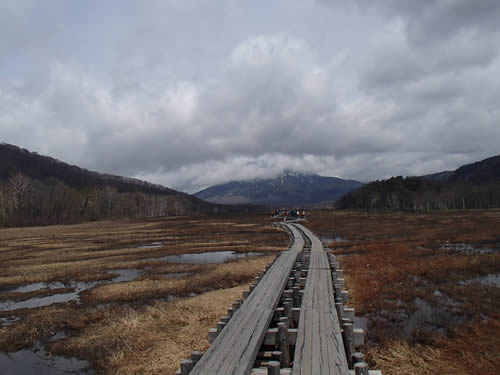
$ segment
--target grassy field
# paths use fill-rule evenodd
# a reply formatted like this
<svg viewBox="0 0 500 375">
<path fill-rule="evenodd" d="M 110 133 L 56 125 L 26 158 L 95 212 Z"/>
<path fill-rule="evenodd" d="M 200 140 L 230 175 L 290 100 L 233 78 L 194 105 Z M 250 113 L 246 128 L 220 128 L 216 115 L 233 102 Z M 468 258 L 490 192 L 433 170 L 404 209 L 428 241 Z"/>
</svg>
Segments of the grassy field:
<svg viewBox="0 0 500 375">
<path fill-rule="evenodd" d="M 81 292 L 79 300 L 32 309 L 0 312 L 0 318 L 19 318 L 12 326 L 0 322 L 0 351 L 14 352 L 41 343 L 53 354 L 72 356 L 87 360 L 98 374 L 173 374 L 181 359 L 187 358 L 192 350 L 205 350 L 208 346 L 207 333 L 253 279 L 277 254 L 288 247 L 288 237 L 281 229 L 272 226 L 269 218 L 249 215 L 205 219 L 177 218 L 99 222 L 75 225 L 0 230 L 0 304 L 74 291 L 74 280 L 93 287 Z M 369 319 L 367 345 L 362 349 L 367 354 L 371 368 L 381 368 L 385 374 L 498 374 L 500 339 L 500 291 L 498 284 L 500 269 L 500 211 L 480 211 L 419 214 L 362 213 L 327 211 L 314 211 L 309 214 L 307 226 L 320 236 L 331 239 L 330 246 L 341 262 L 356 313 Z M 169 255 L 212 252 L 213 251 L 257 252 L 266 254 L 218 264 L 172 264 L 160 258 Z M 110 282 L 122 270 L 136 270 L 137 278 L 127 282 Z M 14 288 L 43 282 L 41 288 L 20 292 Z"/>
<path fill-rule="evenodd" d="M 369 318 L 366 351 L 372 368 L 382 369 L 385 375 L 400 374 L 500 374 L 500 319 L 500 211 L 443 212 L 430 214 L 337 212 L 333 211 L 318 211 L 310 213 L 307 226 L 320 236 L 332 239 L 329 246 L 338 257 L 344 270 L 347 286 L 351 295 L 351 304 L 359 315 Z"/>
<path fill-rule="evenodd" d="M 0 312 L 0 319 L 14 316 L 20 320 L 11 325 L 3 324 L 0 329 L 0 351 L 13 352 L 41 342 L 54 354 L 74 356 L 88 361 L 98 374 L 173 374 L 181 359 L 187 358 L 192 350 L 205 350 L 208 346 L 207 334 L 236 299 L 240 298 L 243 290 L 277 253 L 288 248 L 288 237 L 283 230 L 273 227 L 268 218 L 246 215 L 202 219 L 180 218 L 99 222 L 76 225 L 6 229 L 0 231 L 0 304 L 73 291 L 72 281 L 86 282 L 95 287 L 81 292 L 79 301 L 51 305 L 39 308 Z M 169 255 L 212 252 L 214 251 L 256 252 L 265 254 L 218 264 L 173 264 L 159 258 Z M 139 276 L 133 281 L 116 283 L 106 282 L 117 276 L 113 270 L 136 270 Z M 15 291 L 16 287 L 46 282 L 42 288 L 26 292 Z M 57 288 L 49 287 L 53 281 L 70 282 Z M 67 336 L 54 341 L 54 335 L 62 332 Z"/>
</svg>

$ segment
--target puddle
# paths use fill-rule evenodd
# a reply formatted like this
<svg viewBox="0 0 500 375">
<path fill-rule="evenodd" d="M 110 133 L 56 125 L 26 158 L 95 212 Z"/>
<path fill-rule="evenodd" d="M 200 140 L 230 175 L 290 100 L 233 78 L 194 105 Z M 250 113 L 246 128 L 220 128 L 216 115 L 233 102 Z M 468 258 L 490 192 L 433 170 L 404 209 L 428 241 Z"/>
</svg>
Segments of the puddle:
<svg viewBox="0 0 500 375">
<path fill-rule="evenodd" d="M 49 296 L 40 297 L 36 297 L 23 301 L 16 302 L 10 300 L 4 301 L 0 301 L 0 311 L 12 311 L 27 308 L 33 308 L 42 307 L 54 304 L 68 302 L 78 300 L 80 291 L 76 292 L 56 294 Z"/>
<path fill-rule="evenodd" d="M 475 247 L 471 244 L 465 243 L 451 243 L 447 242 L 440 245 L 440 250 L 451 251 L 459 252 L 459 253 L 467 255 L 478 255 L 493 254 L 499 252 L 492 248 L 479 247 Z"/>
<path fill-rule="evenodd" d="M 75 358 L 68 358 L 50 355 L 43 350 L 38 351 L 22 350 L 17 352 L 6 354 L 0 352 L 0 368 L 2 374 L 29 375 L 35 374 L 40 375 L 75 374 L 93 374 L 93 371 L 88 369 L 89 365 L 88 361 L 79 360 Z"/>
<path fill-rule="evenodd" d="M 338 243 L 339 242 L 343 242 L 347 241 L 343 238 L 339 236 L 334 237 L 322 236 L 321 235 L 320 239 L 322 242 L 328 244 L 334 242 Z"/>
<path fill-rule="evenodd" d="M 108 273 L 113 274 L 117 274 L 119 275 L 115 277 L 110 281 L 115 283 L 122 282 L 132 281 L 138 278 L 142 273 L 142 271 L 138 269 L 113 269 L 115 270 L 108 271 Z"/>
<path fill-rule="evenodd" d="M 479 283 L 484 287 L 493 287 L 500 288 L 500 273 L 496 273 L 498 274 L 490 274 L 482 276 L 477 277 L 469 280 L 461 281 L 458 283 L 461 285 L 468 285 L 474 283 Z"/>
<path fill-rule="evenodd" d="M 0 326 L 9 326 L 14 324 L 21 319 L 19 318 L 21 317 L 17 317 L 14 316 L 10 317 L 6 317 L 0 318 Z"/>
<path fill-rule="evenodd" d="M 42 307 L 54 304 L 63 303 L 74 301 L 78 301 L 79 299 L 80 292 L 92 288 L 101 283 L 96 281 L 92 282 L 71 281 L 66 283 L 54 282 L 54 286 L 59 283 L 64 287 L 74 289 L 74 291 L 67 293 L 62 293 L 46 296 L 35 297 L 22 301 L 11 301 L 13 300 L 0 301 L 0 311 L 12 311 L 27 308 L 35 308 Z M 36 284 L 40 284 L 47 285 L 44 283 L 37 283 L 17 288 L 16 290 L 23 288 L 34 291 L 39 289 L 34 289 Z"/>
<path fill-rule="evenodd" d="M 178 297 L 174 295 L 169 295 L 166 297 L 158 299 L 158 301 L 165 302 L 171 302 L 177 299 Z"/>
<path fill-rule="evenodd" d="M 163 245 L 164 244 L 160 241 L 156 241 L 148 244 L 145 244 L 137 246 L 137 248 L 145 249 L 154 248 L 162 247 Z"/>
<path fill-rule="evenodd" d="M 26 285 L 10 290 L 8 291 L 10 292 L 21 293 L 26 293 L 36 291 L 43 289 L 57 289 L 70 287 L 72 286 L 68 286 L 63 283 L 58 281 L 53 281 L 55 282 L 39 282 Z"/>
<path fill-rule="evenodd" d="M 207 264 L 211 263 L 220 264 L 229 261 L 254 256 L 258 256 L 263 255 L 263 253 L 251 252 L 242 253 L 238 253 L 231 251 L 222 251 L 218 252 L 189 253 L 186 254 L 176 255 L 167 256 L 159 258 L 153 258 L 157 260 L 162 260 L 166 261 L 170 263 L 185 264 Z"/>
<path fill-rule="evenodd" d="M 74 301 L 78 301 L 81 292 L 94 287 L 100 284 L 116 283 L 130 281 L 134 280 L 143 273 L 137 269 L 114 269 L 107 272 L 111 274 L 119 274 L 110 281 L 99 281 L 87 282 L 77 281 L 61 282 L 57 281 L 45 283 L 41 282 L 25 285 L 8 291 L 15 292 L 24 293 L 37 291 L 43 289 L 71 288 L 74 291 L 67 293 L 61 293 L 48 296 L 43 296 L 35 297 L 22 301 L 14 301 L 10 300 L 0 301 L 0 311 L 12 311 L 27 308 L 37 308 L 59 303 L 64 303 Z"/>
</svg>

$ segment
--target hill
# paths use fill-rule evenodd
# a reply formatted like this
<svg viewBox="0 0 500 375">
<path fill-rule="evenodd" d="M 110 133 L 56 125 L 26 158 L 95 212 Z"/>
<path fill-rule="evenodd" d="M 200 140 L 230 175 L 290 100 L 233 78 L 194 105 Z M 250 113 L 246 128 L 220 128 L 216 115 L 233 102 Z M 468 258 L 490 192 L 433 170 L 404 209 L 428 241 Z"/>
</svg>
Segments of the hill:
<svg viewBox="0 0 500 375">
<path fill-rule="evenodd" d="M 346 194 L 337 202 L 337 209 L 362 209 L 401 210 L 415 210 L 420 211 L 450 209 L 473 209 L 496 208 L 500 207 L 500 156 L 495 156 L 484 160 L 463 166 L 453 171 L 441 172 L 423 176 L 404 178 L 400 176 L 367 184 L 357 191 Z"/>
<path fill-rule="evenodd" d="M 85 220 L 93 220 L 111 217 L 147 217 L 173 215 L 186 215 L 215 213 L 229 210 L 230 208 L 212 204 L 196 197 L 161 186 L 136 179 L 91 171 L 5 143 L 0 143 L 0 225 L 23 225 L 63 223 Z"/>
<path fill-rule="evenodd" d="M 257 179 L 242 181 L 233 181 L 223 184 L 213 186 L 195 193 L 197 197 L 211 202 L 227 204 L 255 204 L 276 207 L 309 207 L 325 201 L 336 200 L 344 194 L 362 186 L 361 182 L 353 180 L 345 180 L 334 177 L 325 177 L 314 174 L 305 174 L 290 170 L 286 170 L 274 178 L 264 179 Z"/>
<path fill-rule="evenodd" d="M 162 186 L 153 184 L 137 179 L 101 173 L 74 166 L 48 156 L 41 155 L 13 145 L 2 143 L 0 145 L 0 181 L 6 181 L 8 178 L 16 173 L 21 173 L 30 178 L 46 182 L 50 181 L 50 179 L 56 179 L 75 189 L 83 189 L 91 187 L 98 187 L 111 186 L 117 189 L 118 192 L 142 192 L 147 193 L 186 194 L 177 192 Z"/>
</svg>

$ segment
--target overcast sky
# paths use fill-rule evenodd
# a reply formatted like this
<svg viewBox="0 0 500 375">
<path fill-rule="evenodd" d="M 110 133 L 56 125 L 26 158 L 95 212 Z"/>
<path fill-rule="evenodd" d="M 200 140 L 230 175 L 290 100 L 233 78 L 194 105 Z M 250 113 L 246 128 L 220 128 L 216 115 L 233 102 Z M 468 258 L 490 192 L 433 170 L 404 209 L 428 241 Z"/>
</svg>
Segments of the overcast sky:
<svg viewBox="0 0 500 375">
<path fill-rule="evenodd" d="M 250 0 L 172 0 L 158 1 L 0 0 L 0 140 L 94 170 L 142 178 L 188 192 L 233 179 L 271 176 L 286 168 L 366 181 L 398 175 L 417 175 L 450 169 L 500 153 L 500 0 Z"/>
</svg>

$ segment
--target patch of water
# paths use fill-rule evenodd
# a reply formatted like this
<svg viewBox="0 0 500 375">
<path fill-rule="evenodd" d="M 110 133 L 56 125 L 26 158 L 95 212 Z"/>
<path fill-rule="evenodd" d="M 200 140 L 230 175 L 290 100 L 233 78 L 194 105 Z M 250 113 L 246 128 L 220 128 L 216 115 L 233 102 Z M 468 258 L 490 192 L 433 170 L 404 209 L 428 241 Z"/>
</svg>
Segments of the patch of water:
<svg viewBox="0 0 500 375">
<path fill-rule="evenodd" d="M 57 289 L 70 287 L 61 282 L 57 281 L 54 281 L 50 282 L 39 282 L 21 286 L 17 288 L 8 291 L 10 292 L 21 293 L 26 293 L 36 291 L 43 289 Z"/>
<path fill-rule="evenodd" d="M 219 252 L 188 253 L 187 254 L 175 255 L 167 256 L 154 259 L 166 261 L 170 263 L 185 264 L 219 264 L 234 260 L 240 259 L 253 256 L 259 256 L 264 254 L 262 253 L 253 252 L 239 253 L 231 251 L 221 251 Z"/>
<path fill-rule="evenodd" d="M 7 375 L 33 375 L 31 374 L 44 375 L 73 374 L 94 374 L 89 368 L 89 362 L 73 358 L 67 358 L 59 356 L 54 356 L 49 354 L 44 351 L 38 351 L 22 350 L 17 352 L 6 354 L 0 352 L 0 365 L 1 373 Z"/>
<path fill-rule="evenodd" d="M 19 318 L 21 317 L 12 316 L 10 317 L 6 317 L 0 318 L 0 326 L 9 326 L 14 324 L 21 319 Z"/>
<path fill-rule="evenodd" d="M 0 311 L 12 311 L 27 308 L 33 308 L 42 307 L 54 304 L 68 302 L 78 300 L 79 296 L 79 292 L 72 292 L 68 293 L 55 294 L 50 296 L 36 297 L 23 301 L 17 301 L 19 302 L 8 300 L 4 301 L 0 301 Z"/>
<path fill-rule="evenodd" d="M 161 298 L 157 301 L 167 302 L 171 302 L 177 299 L 178 297 L 174 295 L 168 295 L 167 297 Z"/>
<path fill-rule="evenodd" d="M 81 292 L 94 287 L 99 284 L 108 283 L 115 283 L 135 280 L 143 272 L 137 269 L 115 269 L 107 272 L 111 274 L 119 274 L 110 281 L 96 281 L 88 282 L 76 281 L 62 282 L 56 281 L 47 283 L 43 282 L 34 283 L 22 286 L 9 291 L 10 292 L 17 292 L 24 293 L 36 291 L 43 289 L 71 288 L 74 291 L 67 293 L 60 293 L 48 296 L 42 296 L 34 297 L 24 301 L 11 301 L 13 300 L 0 301 L 0 311 L 12 311 L 27 308 L 33 308 L 42 307 L 58 303 L 64 303 L 72 301 L 78 301 Z"/>
<path fill-rule="evenodd" d="M 461 281 L 458 283 L 461 285 L 468 285 L 474 283 L 479 283 L 484 287 L 493 287 L 500 288 L 500 273 L 495 273 L 497 274 L 490 274 L 482 276 L 477 277 L 469 280 Z"/>
<path fill-rule="evenodd" d="M 155 241 L 148 244 L 145 244 L 137 246 L 137 248 L 145 249 L 154 248 L 162 247 L 163 245 L 164 244 L 160 241 Z"/>
<path fill-rule="evenodd" d="M 440 250 L 451 251 L 455 251 L 467 255 L 479 255 L 492 254 L 497 252 L 494 248 L 479 247 L 475 247 L 471 244 L 465 243 L 451 243 L 447 242 L 440 245 Z"/>
<path fill-rule="evenodd" d="M 121 282 L 132 281 L 138 278 L 142 273 L 142 271 L 138 269 L 134 269 L 130 268 L 132 269 L 116 269 L 109 271 L 108 272 L 108 273 L 113 274 L 117 274 L 119 275 L 115 277 L 110 281 L 116 283 Z"/>
<path fill-rule="evenodd" d="M 320 239 L 322 242 L 328 244 L 334 242 L 345 242 L 346 240 L 340 236 L 333 237 L 327 236 L 321 236 Z"/>
<path fill-rule="evenodd" d="M 80 292 L 95 287 L 99 282 L 95 281 L 89 282 L 75 281 L 71 281 L 66 283 L 61 283 L 64 287 L 73 289 L 73 292 L 64 293 L 60 293 L 48 296 L 38 296 L 22 301 L 11 301 L 13 300 L 0 301 L 0 311 L 12 311 L 27 308 L 37 308 L 59 303 L 64 303 L 72 301 L 78 301 L 79 299 Z M 44 283 L 34 283 L 17 289 L 23 288 L 35 291 L 35 284 L 46 284 Z M 59 283 L 58 281 L 53 284 Z"/>
<path fill-rule="evenodd" d="M 88 282 L 71 280 L 71 281 L 62 282 L 58 281 L 43 282 L 39 282 L 26 285 L 7 291 L 10 292 L 14 292 L 25 293 L 37 291 L 43 289 L 48 289 L 52 290 L 54 289 L 69 288 L 79 292 L 93 287 L 99 283 L 96 281 Z"/>
</svg>

